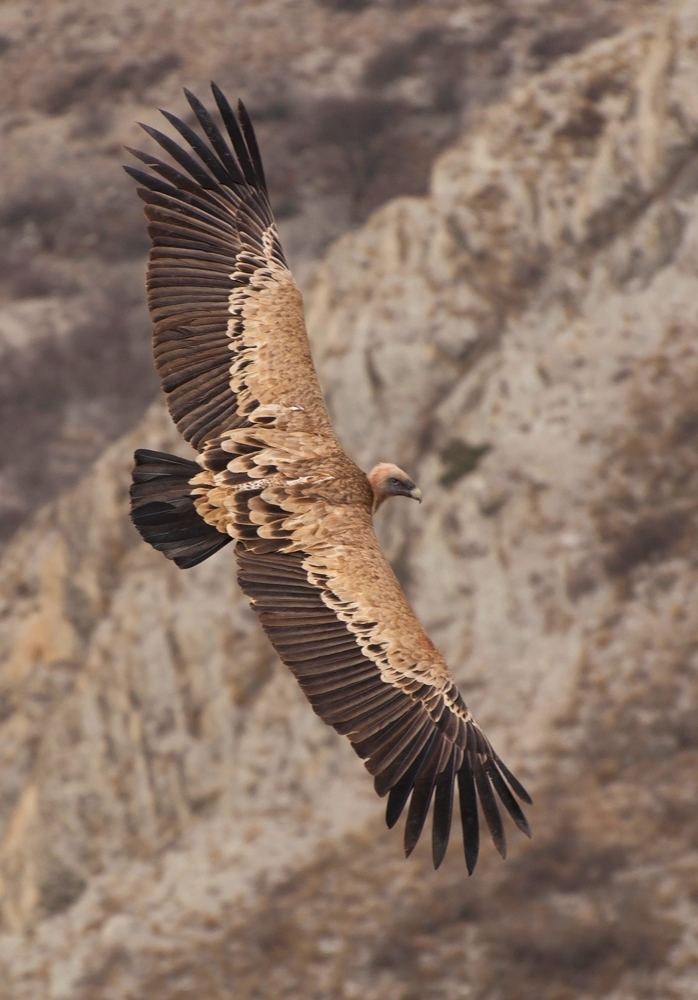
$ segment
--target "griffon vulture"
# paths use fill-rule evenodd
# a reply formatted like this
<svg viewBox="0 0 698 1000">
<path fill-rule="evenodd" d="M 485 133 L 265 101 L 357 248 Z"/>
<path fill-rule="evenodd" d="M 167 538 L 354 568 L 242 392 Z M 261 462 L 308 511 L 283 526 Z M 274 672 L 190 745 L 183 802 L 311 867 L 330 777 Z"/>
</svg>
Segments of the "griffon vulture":
<svg viewBox="0 0 698 1000">
<path fill-rule="evenodd" d="M 528 823 L 514 796 L 530 804 L 529 795 L 498 757 L 461 697 L 448 667 L 415 616 L 376 540 L 371 517 L 388 496 L 422 497 L 408 475 L 394 465 L 380 464 L 367 476 L 344 452 L 334 433 L 315 372 L 304 322 L 301 294 L 287 266 L 270 205 L 261 158 L 250 118 L 241 102 L 236 115 L 216 84 L 211 85 L 227 139 L 198 98 L 184 91 L 208 143 L 179 118 L 162 112 L 192 151 L 153 128 L 142 126 L 176 163 L 177 168 L 149 154 L 128 149 L 149 171 L 125 167 L 138 183 L 152 242 L 147 275 L 148 302 L 154 326 L 154 360 L 174 423 L 199 454 L 197 463 L 147 449 L 135 452 L 130 517 L 143 538 L 182 568 L 192 567 L 234 540 L 240 583 L 276 651 L 296 677 L 317 715 L 348 739 L 373 778 L 378 795 L 387 797 L 386 823 L 392 828 L 409 800 L 404 841 L 407 856 L 415 849 L 433 799 L 433 865 L 440 865 L 448 844 L 457 781 L 467 869 L 473 873 L 479 846 L 478 801 L 497 850 L 505 857 L 506 843 L 496 795 L 520 830 L 530 836 Z"/>
</svg>

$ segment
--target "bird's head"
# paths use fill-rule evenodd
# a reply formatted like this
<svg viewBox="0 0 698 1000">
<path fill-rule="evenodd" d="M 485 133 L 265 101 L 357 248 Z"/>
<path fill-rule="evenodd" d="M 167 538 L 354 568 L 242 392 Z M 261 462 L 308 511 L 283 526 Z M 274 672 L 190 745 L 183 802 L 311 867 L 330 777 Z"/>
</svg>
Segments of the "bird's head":
<svg viewBox="0 0 698 1000">
<path fill-rule="evenodd" d="M 422 494 L 415 484 L 403 470 L 391 463 L 380 463 L 373 468 L 368 477 L 374 496 L 373 512 L 375 512 L 385 500 L 392 496 L 406 496 L 421 502 Z"/>
</svg>

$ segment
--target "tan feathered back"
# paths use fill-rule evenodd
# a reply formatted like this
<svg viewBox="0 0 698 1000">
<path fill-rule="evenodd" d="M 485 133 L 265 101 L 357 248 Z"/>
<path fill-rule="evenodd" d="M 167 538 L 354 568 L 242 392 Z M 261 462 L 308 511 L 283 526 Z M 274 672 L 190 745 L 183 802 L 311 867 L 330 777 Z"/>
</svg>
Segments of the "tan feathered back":
<svg viewBox="0 0 698 1000">
<path fill-rule="evenodd" d="M 529 834 L 528 824 L 513 794 L 530 803 L 527 793 L 501 762 L 464 703 L 445 662 L 417 620 L 377 542 L 371 521 L 376 497 L 367 477 L 346 455 L 335 437 L 312 362 L 299 291 L 287 267 L 268 199 L 261 159 L 250 120 L 241 103 L 236 116 L 215 84 L 213 94 L 233 149 L 198 99 L 184 91 L 210 145 L 179 119 L 163 113 L 192 149 L 195 157 L 157 130 L 142 126 L 182 169 L 177 169 L 150 155 L 131 150 L 152 172 L 126 168 L 139 183 L 152 241 L 147 280 L 149 306 L 154 323 L 154 357 L 172 417 L 183 435 L 199 452 L 198 464 L 155 452 L 137 451 L 132 490 L 132 519 L 144 538 L 182 567 L 192 566 L 234 539 L 241 584 L 276 650 L 297 678 L 320 718 L 348 737 L 374 779 L 377 793 L 388 796 L 387 823 L 392 826 L 410 800 L 404 838 L 407 855 L 414 849 L 434 799 L 432 848 L 435 867 L 443 860 L 449 837 L 456 781 L 458 786 L 467 868 L 472 873 L 479 852 L 478 798 L 497 850 L 505 856 L 505 837 L 494 791 L 520 829 Z"/>
</svg>

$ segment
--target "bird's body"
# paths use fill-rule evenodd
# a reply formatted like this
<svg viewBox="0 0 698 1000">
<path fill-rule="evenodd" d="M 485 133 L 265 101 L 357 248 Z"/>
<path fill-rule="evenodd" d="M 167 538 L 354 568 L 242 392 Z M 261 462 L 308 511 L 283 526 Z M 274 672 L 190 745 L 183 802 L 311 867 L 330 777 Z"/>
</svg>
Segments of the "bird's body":
<svg viewBox="0 0 698 1000">
<path fill-rule="evenodd" d="M 478 797 L 497 848 L 505 854 L 505 839 L 493 789 L 521 830 L 529 828 L 511 790 L 528 802 L 526 791 L 504 766 L 467 709 L 444 660 L 416 618 L 376 539 L 371 518 L 386 498 L 398 494 L 421 500 L 421 494 L 403 470 L 383 462 L 367 476 L 344 452 L 333 431 L 311 357 L 299 291 L 286 264 L 267 195 L 261 160 L 249 119 L 240 105 L 239 123 L 219 89 L 212 88 L 234 153 L 197 98 L 186 95 L 211 145 L 207 146 L 187 125 L 166 114 L 197 155 L 198 160 L 153 128 L 145 130 L 186 170 L 185 174 L 148 154 L 132 151 L 152 172 L 128 169 L 140 184 L 153 243 L 148 270 L 148 301 L 154 324 L 154 356 L 173 420 L 199 453 L 198 463 L 155 452 L 137 451 L 132 490 L 132 519 L 144 538 L 182 567 L 192 566 L 234 540 L 241 585 L 281 658 L 293 671 L 317 714 L 349 739 L 374 779 L 378 794 L 389 794 L 387 821 L 392 826 L 410 799 L 404 842 L 408 854 L 414 848 L 434 798 L 433 853 L 435 866 L 441 862 L 448 842 L 456 781 L 458 785 L 468 869 L 472 872 L 478 853 Z"/>
</svg>

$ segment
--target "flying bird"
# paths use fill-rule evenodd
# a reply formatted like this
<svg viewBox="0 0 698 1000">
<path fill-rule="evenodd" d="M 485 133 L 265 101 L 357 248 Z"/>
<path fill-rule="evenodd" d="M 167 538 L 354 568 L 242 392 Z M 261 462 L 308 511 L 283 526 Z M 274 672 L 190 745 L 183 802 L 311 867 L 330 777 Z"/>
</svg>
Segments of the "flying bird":
<svg viewBox="0 0 698 1000">
<path fill-rule="evenodd" d="M 416 618 L 374 535 L 372 515 L 391 496 L 422 500 L 419 489 L 404 470 L 383 462 L 366 475 L 344 452 L 334 433 L 313 364 L 304 321 L 301 294 L 286 263 L 269 200 L 261 157 L 250 118 L 241 101 L 235 114 L 219 87 L 211 86 L 226 137 L 202 103 L 185 89 L 185 96 L 207 140 L 173 114 L 162 112 L 190 149 L 150 126 L 141 126 L 177 166 L 142 151 L 126 148 L 148 169 L 124 168 L 138 183 L 152 242 L 147 273 L 148 304 L 154 325 L 154 358 L 171 415 L 180 433 L 199 452 L 197 462 L 150 450 L 136 450 L 131 493 L 131 518 L 143 538 L 182 568 L 192 567 L 233 541 L 240 583 L 276 651 L 295 676 L 317 715 L 349 740 L 373 779 L 378 796 L 387 796 L 386 823 L 392 828 L 409 802 L 404 834 L 406 856 L 416 847 L 433 799 L 432 851 L 434 866 L 439 867 L 448 846 L 457 783 L 467 870 L 472 874 L 479 851 L 478 802 L 498 853 L 506 857 L 506 840 L 497 797 L 520 830 L 530 837 L 529 825 L 517 800 L 532 802 L 526 791 L 499 758 L 466 705 L 443 658 Z"/>
</svg>

